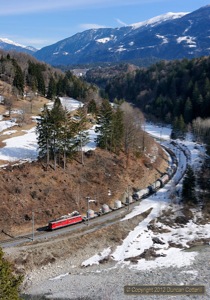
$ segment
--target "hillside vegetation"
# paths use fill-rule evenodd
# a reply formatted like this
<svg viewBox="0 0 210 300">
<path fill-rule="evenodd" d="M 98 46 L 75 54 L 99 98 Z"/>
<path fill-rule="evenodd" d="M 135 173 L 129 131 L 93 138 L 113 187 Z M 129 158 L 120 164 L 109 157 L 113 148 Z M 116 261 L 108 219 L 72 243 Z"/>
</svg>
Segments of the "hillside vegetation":
<svg viewBox="0 0 210 300">
<path fill-rule="evenodd" d="M 16 98 L 22 99 L 26 97 L 30 100 L 35 98 L 37 95 L 46 97 L 49 99 L 53 99 L 57 96 L 67 96 L 79 99 L 84 101 L 94 97 L 94 94 L 97 94 L 97 90 L 80 79 L 75 76 L 69 71 L 65 73 L 46 64 L 37 60 L 33 57 L 27 54 L 14 52 L 6 52 L 0 49 L 0 79 L 11 86 L 9 90 L 1 86 L 0 93 L 10 102 Z"/>
<path fill-rule="evenodd" d="M 96 83 L 103 88 L 105 95 L 112 100 L 116 99 L 125 99 L 139 107 L 148 114 L 154 115 L 160 120 L 172 123 L 175 119 L 182 116 L 186 124 L 191 123 L 193 119 L 198 117 L 205 118 L 210 117 L 210 57 L 203 57 L 190 60 L 185 59 L 173 61 L 161 61 L 147 68 L 130 69 L 127 67 L 121 68 L 121 72 L 110 78 L 109 72 L 105 70 L 100 72 L 98 69 L 87 72 L 87 79 Z"/>
</svg>

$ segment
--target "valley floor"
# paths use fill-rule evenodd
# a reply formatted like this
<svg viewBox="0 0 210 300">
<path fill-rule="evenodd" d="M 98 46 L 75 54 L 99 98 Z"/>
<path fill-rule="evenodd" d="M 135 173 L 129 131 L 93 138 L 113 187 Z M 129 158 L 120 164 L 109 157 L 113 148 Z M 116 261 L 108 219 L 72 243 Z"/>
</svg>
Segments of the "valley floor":
<svg viewBox="0 0 210 300">
<path fill-rule="evenodd" d="M 30 295 L 30 300 L 35 295 L 45 295 L 47 299 L 63 299 L 76 300 L 74 299 L 99 300 L 156 299 L 199 299 L 206 300 L 210 298 L 210 285 L 209 281 L 210 263 L 210 245 L 195 248 L 197 254 L 193 262 L 188 266 L 184 266 L 180 268 L 176 267 L 164 267 L 146 270 L 139 270 L 135 268 L 135 264 L 132 269 L 128 265 L 116 264 L 113 261 L 98 265 L 86 268 L 76 268 L 74 264 L 79 263 L 74 258 L 52 267 L 45 267 L 42 271 L 31 274 L 28 280 L 29 285 L 25 292 Z M 156 295 L 128 295 L 124 294 L 124 285 L 193 285 L 201 285 L 205 287 L 205 294 L 197 295 Z"/>
</svg>

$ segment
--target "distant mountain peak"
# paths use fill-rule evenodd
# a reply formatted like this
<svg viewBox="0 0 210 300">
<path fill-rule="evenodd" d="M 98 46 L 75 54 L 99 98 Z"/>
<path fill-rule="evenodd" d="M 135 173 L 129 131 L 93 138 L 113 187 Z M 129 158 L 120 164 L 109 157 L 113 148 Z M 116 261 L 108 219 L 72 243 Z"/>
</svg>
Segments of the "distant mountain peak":
<svg viewBox="0 0 210 300">
<path fill-rule="evenodd" d="M 181 12 L 177 13 L 169 12 L 165 14 L 164 14 L 148 19 L 148 20 L 136 23 L 129 25 L 132 26 L 134 30 L 135 29 L 146 26 L 155 26 L 161 23 L 166 21 L 175 19 L 180 18 L 189 13 L 187 12 Z"/>
<path fill-rule="evenodd" d="M 7 38 L 0 38 L 0 46 L 1 49 L 5 49 L 5 47 L 1 45 L 2 44 L 6 45 L 7 50 L 11 50 L 9 49 L 10 47 L 12 51 L 14 46 L 14 50 L 17 50 L 17 48 L 23 49 L 27 50 L 23 52 L 36 52 L 37 50 L 37 49 L 31 46 L 26 46 L 15 42 Z"/>
<path fill-rule="evenodd" d="M 6 38 L 0 38 L 0 42 L 2 42 L 8 44 L 14 45 L 18 47 L 26 48 L 27 47 L 23 45 L 15 42 Z"/>
</svg>

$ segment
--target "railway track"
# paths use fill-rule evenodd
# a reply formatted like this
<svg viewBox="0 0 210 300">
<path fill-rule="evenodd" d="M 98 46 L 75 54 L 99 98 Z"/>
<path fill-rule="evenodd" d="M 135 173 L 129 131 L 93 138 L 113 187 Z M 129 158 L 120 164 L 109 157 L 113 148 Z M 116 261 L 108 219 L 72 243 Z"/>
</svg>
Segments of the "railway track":
<svg viewBox="0 0 210 300">
<path fill-rule="evenodd" d="M 41 231 L 32 232 L 29 234 L 22 236 L 12 237 L 6 240 L 0 242 L 0 246 L 3 248 L 13 247 L 26 244 L 37 242 L 46 239 L 46 240 L 53 237 L 56 237 L 63 234 L 70 234 L 68 233 L 74 234 L 76 231 L 78 235 L 90 232 L 109 225 L 119 221 L 119 219 L 123 217 L 128 211 L 130 209 L 139 204 L 140 200 L 133 202 L 128 205 L 124 205 L 123 207 L 104 214 L 99 217 L 89 219 L 89 227 L 86 222 L 79 223 L 72 226 L 65 227 L 58 230 L 52 231 L 46 231 L 47 227 L 43 227 Z M 181 147 L 177 145 L 177 149 L 179 149 L 186 158 L 187 162 L 189 162 L 189 157 Z M 177 185 L 184 175 L 185 170 L 182 170 L 181 174 L 181 178 L 175 179 Z M 177 168 L 177 170 L 179 166 L 179 162 Z M 176 145 L 173 144 L 174 148 Z M 172 150 L 170 149 L 169 153 Z M 94 229 L 93 227 L 94 224 Z M 82 231 L 80 232 L 77 231 Z"/>
<path fill-rule="evenodd" d="M 33 233 L 8 239 L 0 242 L 0 246 L 3 248 L 6 248 L 18 246 L 26 244 L 33 244 L 42 240 L 47 239 L 54 237 L 71 233 L 75 236 L 83 235 L 97 230 L 104 227 L 107 227 L 119 221 L 123 217 L 127 214 L 128 210 L 139 204 L 138 202 L 132 202 L 129 206 L 125 206 L 121 208 L 102 215 L 101 216 L 89 219 L 89 227 L 86 221 L 56 230 L 52 231 L 47 231 L 35 232 L 33 237 Z"/>
</svg>

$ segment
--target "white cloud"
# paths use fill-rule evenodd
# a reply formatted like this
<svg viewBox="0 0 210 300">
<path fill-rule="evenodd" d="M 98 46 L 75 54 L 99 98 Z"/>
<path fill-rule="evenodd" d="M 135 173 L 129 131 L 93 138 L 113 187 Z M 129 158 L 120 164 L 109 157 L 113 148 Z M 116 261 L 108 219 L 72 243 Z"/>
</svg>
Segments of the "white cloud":
<svg viewBox="0 0 210 300">
<path fill-rule="evenodd" d="M 117 17 L 116 21 L 122 26 L 127 26 L 127 24 L 119 19 Z"/>
<path fill-rule="evenodd" d="M 87 23 L 85 24 L 81 24 L 79 25 L 80 29 L 84 30 L 91 29 L 106 28 L 107 26 L 96 24 Z"/>
</svg>

